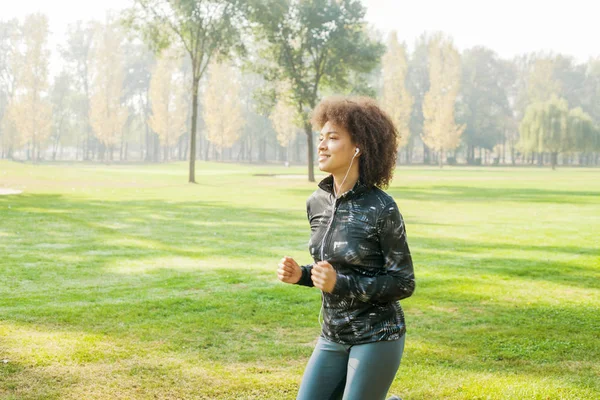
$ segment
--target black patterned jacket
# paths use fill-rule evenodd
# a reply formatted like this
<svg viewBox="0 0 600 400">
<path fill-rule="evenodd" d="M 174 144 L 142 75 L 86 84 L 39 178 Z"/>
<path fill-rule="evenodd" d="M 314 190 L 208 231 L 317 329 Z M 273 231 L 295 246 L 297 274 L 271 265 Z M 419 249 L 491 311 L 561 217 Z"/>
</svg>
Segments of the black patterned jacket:
<svg viewBox="0 0 600 400">
<path fill-rule="evenodd" d="M 400 339 L 405 332 L 404 314 L 398 300 L 411 296 L 415 288 L 415 281 L 411 256 L 406 239 L 405 228 L 402 217 L 393 198 L 377 187 L 368 188 L 359 181 L 353 189 L 340 196 L 334 207 L 333 177 L 329 176 L 319 183 L 319 189 L 312 194 L 307 201 L 307 213 L 311 228 L 310 251 L 315 263 L 321 260 L 321 250 L 323 250 L 323 259 L 331 264 L 337 272 L 337 280 L 332 293 L 323 293 L 323 323 L 322 336 L 331 341 L 348 345 Z M 312 265 L 302 266 L 302 276 L 298 284 L 306 286 L 314 286 L 311 279 Z"/>
</svg>

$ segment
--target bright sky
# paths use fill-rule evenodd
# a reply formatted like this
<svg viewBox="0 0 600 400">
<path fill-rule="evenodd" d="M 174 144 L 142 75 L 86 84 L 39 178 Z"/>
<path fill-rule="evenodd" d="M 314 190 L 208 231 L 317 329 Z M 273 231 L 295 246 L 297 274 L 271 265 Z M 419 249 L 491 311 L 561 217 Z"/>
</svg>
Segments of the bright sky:
<svg viewBox="0 0 600 400">
<path fill-rule="evenodd" d="M 517 55 L 533 51 L 548 50 L 573 56 L 579 62 L 586 62 L 591 57 L 600 57 L 600 46 L 597 41 L 600 36 L 600 25 L 597 21 L 600 5 L 596 0 L 426 0 L 362 0 L 367 7 L 367 19 L 381 31 L 397 30 L 399 40 L 405 41 L 411 50 L 416 38 L 425 31 L 442 31 L 452 36 L 455 44 L 461 51 L 479 44 L 490 48 L 504 58 L 511 58 Z"/>
<path fill-rule="evenodd" d="M 600 57 L 600 26 L 597 22 L 598 6 L 594 7 L 595 0 L 504 0 L 500 1 L 474 0 L 362 0 L 368 9 L 367 20 L 384 33 L 396 30 L 401 41 L 405 41 L 411 50 L 416 38 L 425 31 L 442 31 L 452 36 L 456 45 L 461 51 L 476 45 L 483 45 L 495 51 L 502 57 L 508 58 L 531 51 L 548 50 L 574 56 L 578 62 L 585 62 L 591 57 Z M 49 16 L 52 35 L 50 46 L 53 56 L 51 69 L 56 70 L 58 60 L 56 45 L 62 42 L 67 25 L 79 19 L 104 19 L 106 9 L 122 9 L 131 4 L 132 0 L 104 0 L 100 1 L 78 0 L 0 0 L 0 19 L 4 20 L 15 17 L 22 19 L 27 14 L 40 11 Z"/>
</svg>

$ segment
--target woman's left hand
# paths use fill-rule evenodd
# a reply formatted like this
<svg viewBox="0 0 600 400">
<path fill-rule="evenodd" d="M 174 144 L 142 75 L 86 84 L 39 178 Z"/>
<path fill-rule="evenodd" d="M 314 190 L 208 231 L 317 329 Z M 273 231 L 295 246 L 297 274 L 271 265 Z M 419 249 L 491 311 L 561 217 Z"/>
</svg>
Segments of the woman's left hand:
<svg viewBox="0 0 600 400">
<path fill-rule="evenodd" d="M 321 261 L 313 265 L 311 276 L 314 286 L 320 289 L 325 292 L 332 293 L 337 279 L 337 274 L 335 270 L 330 263 L 325 261 Z"/>
</svg>

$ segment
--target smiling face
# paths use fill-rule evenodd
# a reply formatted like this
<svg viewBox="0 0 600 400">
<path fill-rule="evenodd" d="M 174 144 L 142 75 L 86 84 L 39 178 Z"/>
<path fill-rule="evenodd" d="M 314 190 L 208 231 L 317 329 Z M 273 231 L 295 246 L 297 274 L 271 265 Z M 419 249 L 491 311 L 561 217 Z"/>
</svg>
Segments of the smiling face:
<svg viewBox="0 0 600 400">
<path fill-rule="evenodd" d="M 328 121 L 323 127 L 319 137 L 318 156 L 318 165 L 320 170 L 334 175 L 345 174 L 350 165 L 352 159 L 355 154 L 356 147 L 352 140 L 350 135 L 347 130 L 340 126 L 334 124 Z"/>
</svg>

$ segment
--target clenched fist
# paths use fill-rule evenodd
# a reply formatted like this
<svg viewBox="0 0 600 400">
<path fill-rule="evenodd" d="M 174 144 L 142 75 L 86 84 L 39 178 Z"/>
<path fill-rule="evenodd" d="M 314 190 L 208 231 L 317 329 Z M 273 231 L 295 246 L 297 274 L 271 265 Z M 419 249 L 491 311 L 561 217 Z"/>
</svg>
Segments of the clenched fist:
<svg viewBox="0 0 600 400">
<path fill-rule="evenodd" d="M 294 284 L 300 280 L 302 276 L 302 271 L 300 267 L 294 259 L 290 257 L 286 256 L 283 257 L 278 265 L 278 269 L 277 272 L 279 280 L 285 283 Z"/>
<path fill-rule="evenodd" d="M 314 265 L 312 269 L 311 276 L 314 286 L 320 289 L 325 292 L 332 293 L 336 283 L 337 279 L 337 274 L 335 270 L 331 264 L 325 261 L 321 261 Z"/>
</svg>

